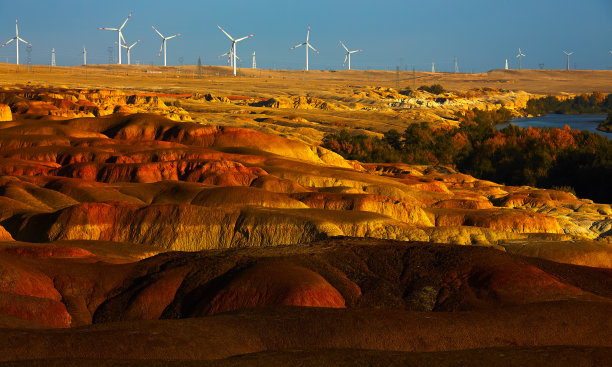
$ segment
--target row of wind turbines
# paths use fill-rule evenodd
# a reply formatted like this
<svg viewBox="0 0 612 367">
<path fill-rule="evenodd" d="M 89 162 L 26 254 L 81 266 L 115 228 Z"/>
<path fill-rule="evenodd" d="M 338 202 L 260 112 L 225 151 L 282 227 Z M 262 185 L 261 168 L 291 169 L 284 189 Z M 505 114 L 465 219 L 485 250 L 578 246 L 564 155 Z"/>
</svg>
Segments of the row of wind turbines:
<svg viewBox="0 0 612 367">
<path fill-rule="evenodd" d="M 240 42 L 256 35 L 252 34 L 239 38 L 235 39 L 225 30 L 221 26 L 217 25 L 218 28 L 230 39 L 231 43 L 230 50 L 226 53 L 219 56 L 219 57 L 228 56 L 231 65 L 233 69 L 233 75 L 236 76 L 237 72 L 237 66 L 236 59 L 238 59 L 236 47 L 238 42 Z M 119 53 L 118 64 L 121 64 L 121 47 L 127 49 L 128 61 L 128 65 L 130 65 L 130 51 L 140 40 L 128 47 L 122 32 L 122 31 L 128 21 L 133 13 L 130 13 L 126 19 L 119 28 L 108 28 L 102 27 L 97 29 L 114 31 L 118 31 L 118 41 L 117 41 Z M 152 25 L 153 30 L 162 38 L 162 41 L 158 55 L 164 54 L 164 66 L 167 66 L 167 47 L 166 43 L 170 39 L 180 36 L 180 33 L 172 36 L 166 37 L 153 26 Z M 318 54 L 320 53 L 310 44 L 309 40 L 310 26 L 308 26 L 306 38 L 306 41 L 291 48 L 291 50 L 295 49 L 301 46 L 305 46 L 306 54 L 306 65 L 305 70 L 309 71 L 309 49 L 311 49 Z M 340 45 L 346 50 L 346 54 L 343 66 L 346 64 L 348 58 L 348 69 L 351 70 L 351 63 L 350 58 L 353 53 L 361 52 L 364 50 L 358 50 L 350 51 L 340 40 Z M 86 50 L 84 48 L 84 54 L 86 54 Z M 254 53 L 252 57 L 256 57 Z M 255 64 L 255 59 L 252 63 Z"/>
<path fill-rule="evenodd" d="M 128 65 L 131 65 L 130 55 L 131 49 L 141 41 L 139 40 L 128 46 L 123 35 L 122 31 L 126 24 L 132 16 L 133 12 L 131 12 L 119 28 L 98 27 L 98 29 L 118 32 L 118 40 L 114 43 L 118 45 L 118 64 L 122 64 L 122 55 L 121 48 L 127 49 Z M 235 39 L 219 25 L 216 26 L 232 41 L 229 51 L 218 57 L 228 56 L 229 63 L 233 68 L 233 73 L 236 77 L 236 59 L 240 60 L 236 51 L 236 44 L 256 35 L 254 34 Z M 309 40 L 310 26 L 308 26 L 305 42 L 301 43 L 290 48 L 292 50 L 304 46 L 306 55 L 305 70 L 309 71 L 309 48 L 320 54 L 312 45 Z M 152 25 L 153 30 L 162 38 L 162 40 L 158 56 L 163 52 L 164 56 L 164 66 L 167 66 L 167 41 L 181 35 L 181 33 L 166 37 Z M 19 37 L 18 22 L 17 18 L 15 23 L 16 29 L 16 35 L 0 46 L 1 48 L 15 41 L 16 49 L 16 64 L 19 65 L 19 41 L 32 46 L 30 43 Z M 339 43 L 346 52 L 343 67 L 348 62 L 348 70 L 351 70 L 351 55 L 358 52 L 362 52 L 364 50 L 349 50 L 343 42 L 339 40 Z M 519 48 L 516 56 L 519 60 L 519 69 L 522 69 L 522 58 L 527 56 Z M 567 58 L 566 63 L 566 70 L 570 70 L 570 57 L 574 52 L 563 51 Z M 87 64 L 86 60 L 87 52 L 84 46 L 83 48 L 84 65 Z M 255 52 L 253 52 L 253 67 L 255 67 Z M 505 64 L 505 70 L 509 69 L 507 58 Z M 432 72 L 435 69 L 432 63 Z"/>
<path fill-rule="evenodd" d="M 564 50 L 562 51 L 566 56 L 566 70 L 570 70 L 570 56 L 574 54 L 574 52 L 568 52 Z M 522 58 L 527 56 L 521 51 L 520 47 L 518 50 L 518 54 L 516 56 L 519 60 L 519 70 L 522 69 Z M 505 69 L 507 70 L 509 69 L 508 65 L 508 61 L 506 58 Z M 612 51 L 608 51 L 611 53 L 612 55 Z"/>
<path fill-rule="evenodd" d="M 131 65 L 131 59 L 130 55 L 132 48 L 140 42 L 139 39 L 129 46 L 128 45 L 123 34 L 123 30 L 133 13 L 132 11 L 122 24 L 118 28 L 104 27 L 100 27 L 97 29 L 117 32 L 117 40 L 115 43 L 118 47 L 118 64 L 122 64 L 122 48 L 127 49 L 127 64 Z M 217 26 L 231 41 L 230 51 L 220 56 L 221 57 L 229 55 L 230 64 L 233 68 L 233 73 L 236 77 L 236 68 L 237 66 L 236 59 L 238 59 L 236 48 L 237 43 L 254 36 L 254 34 L 235 39 L 225 30 L 221 26 Z M 156 28 L 152 25 L 153 29 L 162 39 L 158 56 L 164 55 L 164 66 L 167 66 L 167 41 L 181 35 L 181 33 L 166 37 Z M 292 50 L 305 45 L 306 59 L 305 70 L 309 71 L 309 48 L 319 54 L 319 53 L 312 45 L 309 40 L 310 26 L 308 26 L 306 38 L 306 41 L 295 46 L 290 49 Z M 0 47 L 1 48 L 15 40 L 16 42 L 16 64 L 19 65 L 19 42 L 23 42 L 31 46 L 33 45 L 19 37 L 18 26 L 18 22 L 16 19 L 16 35 Z M 345 58 L 343 64 L 344 67 L 348 61 L 348 69 L 351 70 L 351 55 L 358 52 L 362 52 L 364 50 L 349 50 L 341 40 L 340 44 L 346 52 Z M 87 63 L 87 50 L 83 46 L 83 60 L 85 66 Z M 255 65 L 255 53 L 253 53 L 253 65 Z"/>
</svg>

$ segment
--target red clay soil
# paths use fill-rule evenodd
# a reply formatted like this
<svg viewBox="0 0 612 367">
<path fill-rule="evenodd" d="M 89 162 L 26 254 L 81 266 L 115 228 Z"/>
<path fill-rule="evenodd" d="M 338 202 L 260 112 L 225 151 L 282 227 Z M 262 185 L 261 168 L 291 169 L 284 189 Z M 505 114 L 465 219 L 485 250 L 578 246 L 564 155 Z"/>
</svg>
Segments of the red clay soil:
<svg viewBox="0 0 612 367">
<path fill-rule="evenodd" d="M 182 360 L 219 359 L 263 351 L 338 349 L 366 349 L 384 351 L 424 352 L 465 350 L 483 348 L 571 346 L 586 347 L 612 347 L 612 321 L 609 316 L 610 304 L 570 302 L 532 304 L 484 311 L 427 313 L 398 310 L 372 309 L 350 310 L 304 307 L 255 308 L 237 312 L 192 319 L 143 321 L 104 324 L 78 328 L 49 330 L 29 329 L 4 330 L 0 335 L 0 359 L 6 361 L 32 359 L 71 358 L 103 358 L 133 360 L 178 359 Z"/>
</svg>

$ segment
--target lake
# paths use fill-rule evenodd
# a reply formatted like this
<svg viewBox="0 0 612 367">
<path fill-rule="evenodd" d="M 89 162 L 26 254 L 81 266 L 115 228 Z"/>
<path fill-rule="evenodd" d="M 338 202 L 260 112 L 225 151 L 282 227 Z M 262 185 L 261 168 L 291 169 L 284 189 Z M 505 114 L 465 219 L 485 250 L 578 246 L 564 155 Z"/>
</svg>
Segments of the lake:
<svg viewBox="0 0 612 367">
<path fill-rule="evenodd" d="M 551 114 L 543 116 L 528 118 L 519 118 L 511 120 L 509 123 L 495 125 L 498 130 L 506 127 L 511 124 L 521 128 L 527 128 L 530 126 L 534 128 L 562 128 L 567 125 L 574 130 L 584 130 L 602 135 L 612 140 L 612 133 L 606 133 L 596 130 L 596 129 L 600 122 L 606 119 L 607 115 L 584 115 L 562 114 Z"/>
</svg>

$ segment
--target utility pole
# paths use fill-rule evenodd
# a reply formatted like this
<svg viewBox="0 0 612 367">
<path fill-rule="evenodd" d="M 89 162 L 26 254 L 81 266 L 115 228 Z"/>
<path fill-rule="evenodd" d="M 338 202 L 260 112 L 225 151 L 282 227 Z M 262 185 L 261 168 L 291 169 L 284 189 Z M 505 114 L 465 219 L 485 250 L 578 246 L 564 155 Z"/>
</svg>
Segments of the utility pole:
<svg viewBox="0 0 612 367">
<path fill-rule="evenodd" d="M 397 66 L 396 69 L 396 90 L 398 90 L 399 92 L 400 86 L 400 66 Z"/>
<path fill-rule="evenodd" d="M 413 68 L 413 90 L 416 90 L 416 73 L 414 65 Z"/>
<path fill-rule="evenodd" d="M 198 75 L 198 79 L 202 79 L 202 66 L 201 59 L 202 58 L 198 57 L 197 69 Z"/>
<path fill-rule="evenodd" d="M 29 45 L 26 47 L 27 59 L 26 59 L 28 71 L 32 71 L 31 54 L 32 50 L 32 46 L 30 45 Z"/>
</svg>

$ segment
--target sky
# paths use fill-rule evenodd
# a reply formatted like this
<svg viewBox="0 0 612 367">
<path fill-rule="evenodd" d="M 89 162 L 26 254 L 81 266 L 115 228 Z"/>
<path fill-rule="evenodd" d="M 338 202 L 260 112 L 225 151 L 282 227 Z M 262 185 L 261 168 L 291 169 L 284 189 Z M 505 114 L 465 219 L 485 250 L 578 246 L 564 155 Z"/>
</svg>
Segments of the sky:
<svg viewBox="0 0 612 367">
<path fill-rule="evenodd" d="M 57 65 L 67 66 L 83 64 L 82 47 L 88 48 L 88 64 L 108 63 L 110 58 L 117 60 L 116 32 L 98 30 L 97 27 L 119 27 L 129 13 L 134 13 L 122 31 L 128 44 L 141 40 L 131 51 L 132 63 L 161 65 L 164 59 L 158 55 L 161 39 L 152 29 L 151 24 L 165 35 L 183 34 L 167 42 L 168 65 L 196 64 L 199 57 L 204 65 L 225 65 L 227 59 L 217 57 L 229 50 L 231 42 L 215 25 L 220 24 L 235 39 L 255 32 L 255 36 L 237 44 L 237 54 L 242 60 L 238 66 L 251 67 L 251 52 L 256 51 L 258 67 L 277 69 L 304 69 L 305 47 L 289 50 L 293 46 L 305 41 L 307 26 L 311 25 L 310 42 L 321 54 L 310 53 L 310 69 L 343 69 L 344 51 L 339 44 L 340 39 L 352 50 L 364 49 L 352 57 L 352 67 L 357 69 L 408 70 L 430 70 L 433 61 L 437 71 L 452 71 L 455 56 L 461 72 L 480 72 L 503 68 L 507 58 L 510 68 L 518 68 L 518 47 L 524 52 L 523 68 L 565 69 L 566 58 L 562 51 L 573 51 L 571 67 L 581 69 L 612 69 L 612 0 L 390 0 L 372 1 L 318 0 L 302 1 L 282 0 L 234 1 L 182 0 L 167 1 L 145 0 L 52 0 L 0 0 L 0 44 L 13 37 L 15 17 L 19 19 L 19 36 L 32 44 L 30 59 L 33 64 L 48 65 L 51 60 L 51 49 L 55 48 Z M 14 42 L 0 49 L 0 62 L 16 63 Z M 20 47 L 20 64 L 27 63 L 26 44 Z M 123 63 L 128 60 L 123 50 Z"/>
</svg>

